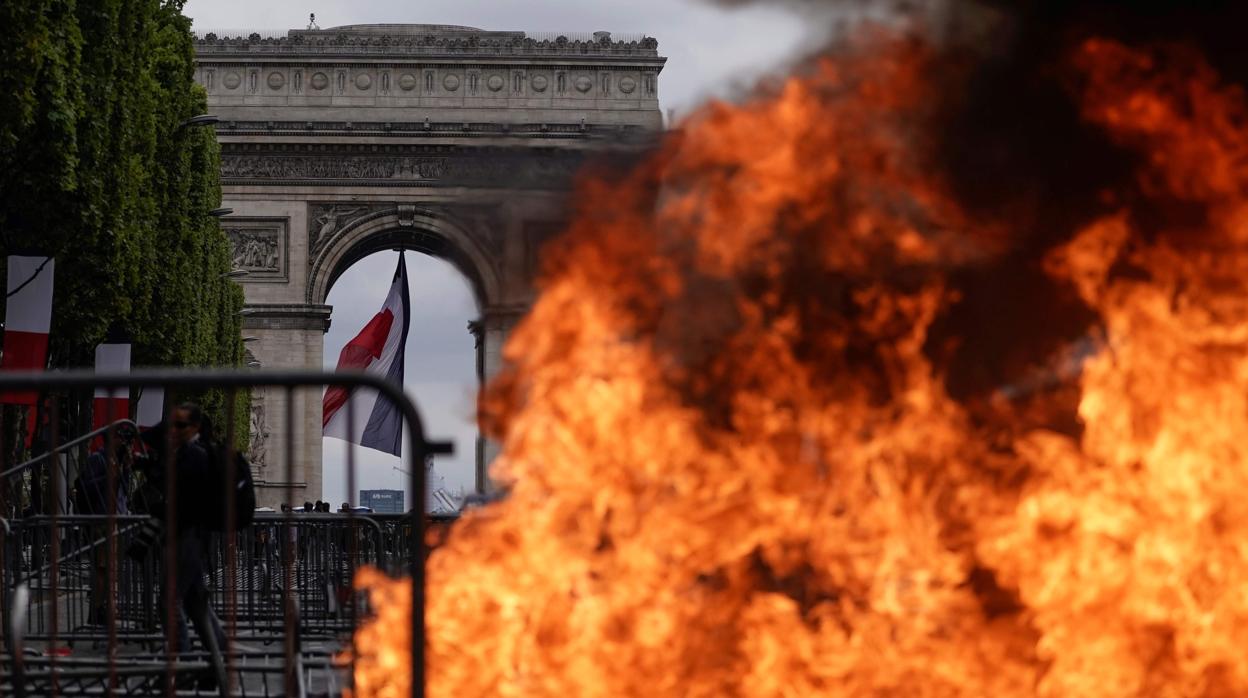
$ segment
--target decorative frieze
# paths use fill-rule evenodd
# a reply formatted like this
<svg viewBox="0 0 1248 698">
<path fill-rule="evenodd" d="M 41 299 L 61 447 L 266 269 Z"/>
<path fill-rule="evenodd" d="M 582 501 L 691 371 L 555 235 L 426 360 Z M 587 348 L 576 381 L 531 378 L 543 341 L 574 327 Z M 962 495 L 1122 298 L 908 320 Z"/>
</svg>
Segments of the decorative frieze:
<svg viewBox="0 0 1248 698">
<path fill-rule="evenodd" d="M 339 185 L 469 186 L 562 189 L 570 187 L 572 177 L 583 163 L 583 154 L 577 151 L 530 149 L 393 146 L 381 151 L 369 146 L 283 145 L 256 150 L 223 144 L 221 177 L 228 184 L 254 183 L 259 184 L 305 183 Z"/>
<path fill-rule="evenodd" d="M 495 99 L 505 99 L 525 96 L 529 85 L 533 96 L 546 96 L 550 80 L 548 73 L 536 68 L 503 65 L 482 70 L 458 68 L 417 68 L 416 72 L 306 65 L 279 66 L 271 69 L 246 71 L 248 86 L 242 91 L 242 77 L 226 63 L 200 69 L 198 79 L 211 96 L 239 96 L 243 94 L 283 95 L 291 105 L 332 94 L 356 97 L 369 96 L 386 99 L 419 100 L 426 97 L 474 96 Z M 654 96 L 652 75 L 629 68 L 607 67 L 596 72 L 572 72 L 570 91 L 568 72 L 561 70 L 555 71 L 555 96 L 585 99 L 649 99 Z M 306 91 L 303 78 L 305 71 L 311 76 Z M 639 81 L 645 85 L 645 90 L 637 91 Z M 336 89 L 329 90 L 332 75 Z M 218 71 L 224 75 L 224 79 L 216 80 Z"/>
</svg>

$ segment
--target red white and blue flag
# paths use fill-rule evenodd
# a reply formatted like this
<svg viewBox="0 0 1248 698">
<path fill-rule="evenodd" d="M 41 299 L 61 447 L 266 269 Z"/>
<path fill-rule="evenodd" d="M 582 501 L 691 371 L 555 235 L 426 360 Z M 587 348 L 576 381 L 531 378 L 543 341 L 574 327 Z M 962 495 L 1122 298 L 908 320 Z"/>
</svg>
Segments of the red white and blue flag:
<svg viewBox="0 0 1248 698">
<path fill-rule="evenodd" d="M 342 349 L 337 366 L 337 371 L 365 371 L 401 386 L 404 375 L 404 356 L 410 317 L 410 305 L 404 255 L 400 252 L 398 264 L 389 293 L 382 308 L 353 340 Z M 397 406 L 374 390 L 363 388 L 330 387 L 325 393 L 323 405 L 323 434 L 397 456 L 401 454 L 403 418 Z"/>
<path fill-rule="evenodd" d="M 13 255 L 7 258 L 7 296 L 2 358 L 0 362 L 0 369 L 20 371 L 43 370 L 46 366 L 53 296 L 54 259 L 46 257 Z M 0 403 L 33 405 L 38 401 L 36 392 L 15 392 L 0 395 Z"/>
<path fill-rule="evenodd" d="M 99 429 L 115 421 L 129 418 L 129 388 L 105 388 L 97 387 L 94 392 L 92 430 Z M 95 354 L 95 372 L 110 374 L 129 373 L 131 365 L 131 345 L 128 340 L 116 335 L 115 337 L 97 346 Z M 98 436 L 93 445 L 97 446 L 103 442 Z"/>
<path fill-rule="evenodd" d="M 165 418 L 164 403 L 164 391 L 162 387 L 149 386 L 143 389 L 138 402 L 135 420 L 141 431 L 155 426 Z"/>
</svg>

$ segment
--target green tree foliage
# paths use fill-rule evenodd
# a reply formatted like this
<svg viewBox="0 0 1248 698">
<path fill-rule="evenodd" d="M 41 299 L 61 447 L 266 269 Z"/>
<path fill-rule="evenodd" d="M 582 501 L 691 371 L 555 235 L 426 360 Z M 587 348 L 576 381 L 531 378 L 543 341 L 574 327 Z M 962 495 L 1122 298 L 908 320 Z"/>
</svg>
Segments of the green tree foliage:
<svg viewBox="0 0 1248 698">
<path fill-rule="evenodd" d="M 208 211 L 220 204 L 219 149 L 211 129 L 181 126 L 187 118 L 206 111 L 206 94 L 193 82 L 194 58 L 190 24 L 177 0 L 25 0 L 0 3 L 0 174 L 0 254 L 42 253 L 56 258 L 53 324 L 50 339 L 51 367 L 90 367 L 95 348 L 112 325 L 125 329 L 132 338 L 135 366 L 225 366 L 241 364 L 241 288 L 224 276 L 231 264 L 228 241 Z M 202 400 L 220 424 L 224 424 L 224 396 L 211 392 L 190 397 Z"/>
</svg>

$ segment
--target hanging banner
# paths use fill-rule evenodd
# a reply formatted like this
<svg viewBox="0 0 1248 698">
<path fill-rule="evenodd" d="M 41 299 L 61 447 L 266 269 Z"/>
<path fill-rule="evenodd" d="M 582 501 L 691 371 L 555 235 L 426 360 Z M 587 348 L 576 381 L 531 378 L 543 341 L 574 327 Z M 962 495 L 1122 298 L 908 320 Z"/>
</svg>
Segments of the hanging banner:
<svg viewBox="0 0 1248 698">
<path fill-rule="evenodd" d="M 50 257 L 13 255 L 7 258 L 7 282 L 5 330 L 3 344 L 3 354 L 0 358 L 0 370 L 27 371 L 46 369 L 53 295 L 54 260 Z M 34 391 L 0 393 L 0 404 L 27 405 L 26 446 L 31 445 L 36 427 L 38 393 Z"/>
<path fill-rule="evenodd" d="M 160 387 L 151 386 L 143 389 L 138 402 L 135 420 L 140 429 L 147 429 L 156 425 L 165 418 L 164 403 L 164 390 Z"/>
<path fill-rule="evenodd" d="M 3 346 L 3 354 L 0 358 L 0 370 L 13 371 L 32 371 L 46 368 L 53 295 L 54 260 L 50 257 L 34 256 L 8 256 L 7 261 L 7 294 Z M 30 417 L 32 422 L 38 394 L 34 392 L 0 392 L 0 403 L 31 406 Z"/>
<path fill-rule="evenodd" d="M 129 417 L 129 387 L 109 389 L 97 387 L 94 392 L 92 430 L 100 429 L 113 422 Z M 131 344 L 126 340 L 118 337 L 113 340 L 97 346 L 95 354 L 95 372 L 112 374 L 129 373 L 131 361 Z M 97 445 L 103 442 L 98 437 L 93 443 Z"/>
</svg>

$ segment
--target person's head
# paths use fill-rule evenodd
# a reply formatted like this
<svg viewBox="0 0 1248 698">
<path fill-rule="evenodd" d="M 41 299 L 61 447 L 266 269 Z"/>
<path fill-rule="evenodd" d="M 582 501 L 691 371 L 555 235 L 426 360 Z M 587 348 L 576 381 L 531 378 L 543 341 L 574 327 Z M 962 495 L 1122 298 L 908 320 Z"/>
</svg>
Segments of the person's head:
<svg viewBox="0 0 1248 698">
<path fill-rule="evenodd" d="M 171 441 L 175 448 L 180 447 L 191 441 L 200 433 L 203 422 L 203 416 L 202 409 L 195 403 L 186 402 L 181 404 L 173 410 L 172 418 L 170 426 Z"/>
<path fill-rule="evenodd" d="M 119 462 L 127 462 L 130 460 L 136 437 L 134 429 L 128 425 L 122 425 L 116 429 L 114 436 L 114 455 Z"/>
</svg>

